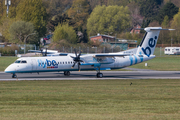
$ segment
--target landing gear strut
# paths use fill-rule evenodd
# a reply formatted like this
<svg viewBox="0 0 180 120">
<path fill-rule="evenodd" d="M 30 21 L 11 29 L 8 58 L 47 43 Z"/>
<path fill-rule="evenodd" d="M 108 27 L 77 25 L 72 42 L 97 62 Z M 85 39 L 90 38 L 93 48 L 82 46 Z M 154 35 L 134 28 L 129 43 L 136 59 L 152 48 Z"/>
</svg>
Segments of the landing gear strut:
<svg viewBox="0 0 180 120">
<path fill-rule="evenodd" d="M 64 75 L 66 76 L 70 76 L 70 71 L 64 71 Z"/>
<path fill-rule="evenodd" d="M 103 76 L 103 75 L 100 71 L 100 67 L 97 67 L 96 72 L 97 70 L 97 75 L 96 73 L 97 78 L 102 78 Z"/>
<path fill-rule="evenodd" d="M 17 78 L 17 75 L 14 73 L 13 72 L 12 78 Z"/>
</svg>

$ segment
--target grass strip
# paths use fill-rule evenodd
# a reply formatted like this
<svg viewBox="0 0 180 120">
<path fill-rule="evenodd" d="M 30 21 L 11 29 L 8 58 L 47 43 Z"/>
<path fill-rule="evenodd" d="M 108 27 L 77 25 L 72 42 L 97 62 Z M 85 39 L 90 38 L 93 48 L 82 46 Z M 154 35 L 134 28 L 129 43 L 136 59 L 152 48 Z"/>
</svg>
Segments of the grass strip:
<svg viewBox="0 0 180 120">
<path fill-rule="evenodd" d="M 154 80 L 149 79 L 147 80 L 111 80 L 79 81 L 51 81 L 53 80 L 45 81 L 6 81 L 0 82 L 0 120 L 11 119 L 46 119 L 81 120 L 87 119 L 96 120 L 123 119 L 127 119 L 131 120 L 138 119 L 147 119 L 151 120 L 158 119 L 180 119 L 180 94 L 180 84 L 179 80 Z M 132 82 L 132 85 L 129 84 Z"/>
<path fill-rule="evenodd" d="M 4 71 L 6 68 L 7 67 L 14 62 L 16 62 L 14 61 L 18 58 L 16 57 L 0 57 L 0 71 Z"/>
</svg>

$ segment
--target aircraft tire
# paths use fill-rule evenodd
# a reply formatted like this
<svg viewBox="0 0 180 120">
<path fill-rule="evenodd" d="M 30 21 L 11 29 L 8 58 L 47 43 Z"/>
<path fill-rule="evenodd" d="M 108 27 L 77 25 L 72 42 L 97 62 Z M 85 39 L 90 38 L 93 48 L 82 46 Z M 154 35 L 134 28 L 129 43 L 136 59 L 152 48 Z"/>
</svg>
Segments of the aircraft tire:
<svg viewBox="0 0 180 120">
<path fill-rule="evenodd" d="M 96 74 L 97 78 L 102 78 L 103 76 L 103 74 L 102 73 L 98 73 Z"/>
<path fill-rule="evenodd" d="M 70 71 L 64 71 L 64 75 L 66 76 L 70 76 Z"/>
<path fill-rule="evenodd" d="M 13 73 L 12 78 L 17 78 L 17 76 L 18 75 L 14 74 Z"/>
</svg>

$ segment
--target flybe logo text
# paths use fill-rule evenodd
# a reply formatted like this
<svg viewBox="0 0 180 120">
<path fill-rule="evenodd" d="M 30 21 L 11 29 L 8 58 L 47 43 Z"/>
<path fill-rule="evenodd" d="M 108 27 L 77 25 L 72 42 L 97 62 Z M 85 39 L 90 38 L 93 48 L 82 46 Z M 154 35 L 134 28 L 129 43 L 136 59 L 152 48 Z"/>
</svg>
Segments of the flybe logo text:
<svg viewBox="0 0 180 120">
<path fill-rule="evenodd" d="M 155 47 L 157 39 L 157 36 L 155 36 L 153 40 L 153 38 L 150 38 L 148 42 L 148 46 L 145 48 L 142 47 L 142 50 L 146 56 L 147 54 L 148 58 L 151 54 L 153 48 Z"/>
<path fill-rule="evenodd" d="M 56 61 L 54 60 L 51 61 L 51 60 L 46 59 L 46 61 L 42 61 L 41 59 L 38 59 L 38 66 L 45 68 L 47 67 L 48 68 L 58 68 L 58 65 Z"/>
</svg>

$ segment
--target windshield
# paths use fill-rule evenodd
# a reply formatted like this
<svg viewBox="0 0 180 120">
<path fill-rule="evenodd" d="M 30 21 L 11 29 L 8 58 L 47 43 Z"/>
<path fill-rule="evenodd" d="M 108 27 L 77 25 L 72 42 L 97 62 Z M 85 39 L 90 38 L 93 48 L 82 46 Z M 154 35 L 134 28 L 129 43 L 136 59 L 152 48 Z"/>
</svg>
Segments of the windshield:
<svg viewBox="0 0 180 120">
<path fill-rule="evenodd" d="M 14 62 L 16 63 L 20 63 L 22 61 L 18 60 L 16 61 Z"/>
<path fill-rule="evenodd" d="M 27 63 L 27 61 L 25 60 L 21 60 L 23 61 L 19 60 L 16 60 L 15 63 Z"/>
</svg>

